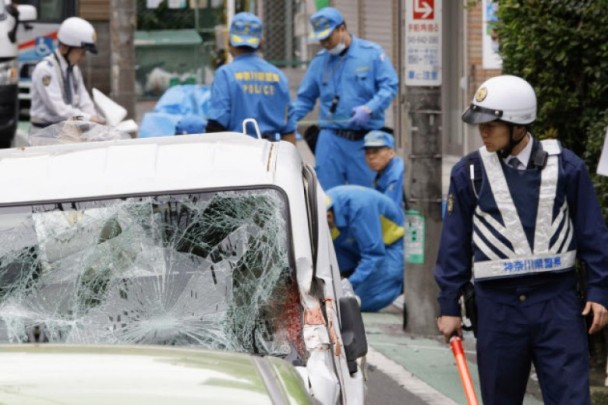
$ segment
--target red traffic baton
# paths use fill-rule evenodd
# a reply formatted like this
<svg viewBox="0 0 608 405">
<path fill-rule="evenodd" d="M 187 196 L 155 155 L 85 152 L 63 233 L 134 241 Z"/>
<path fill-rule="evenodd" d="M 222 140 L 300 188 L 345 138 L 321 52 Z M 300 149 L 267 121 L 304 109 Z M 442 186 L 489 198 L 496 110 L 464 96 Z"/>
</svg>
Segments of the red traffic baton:
<svg viewBox="0 0 608 405">
<path fill-rule="evenodd" d="M 452 336 L 450 339 L 450 344 L 456 363 L 463 388 L 467 401 L 469 405 L 478 405 L 478 402 L 473 384 L 468 367 L 463 348 L 461 339 L 457 336 Z"/>
</svg>

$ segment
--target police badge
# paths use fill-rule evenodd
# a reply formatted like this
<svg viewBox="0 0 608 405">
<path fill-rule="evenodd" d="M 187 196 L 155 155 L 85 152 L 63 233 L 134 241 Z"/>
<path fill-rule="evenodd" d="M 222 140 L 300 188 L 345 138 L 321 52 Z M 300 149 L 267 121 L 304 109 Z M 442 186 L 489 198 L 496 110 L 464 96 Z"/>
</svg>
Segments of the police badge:
<svg viewBox="0 0 608 405">
<path fill-rule="evenodd" d="M 446 207 L 448 215 L 451 215 L 454 209 L 454 197 L 452 193 L 451 192 L 448 196 L 447 201 L 447 207 Z"/>
<path fill-rule="evenodd" d="M 51 81 L 51 76 L 49 75 L 47 75 L 42 78 L 42 82 L 45 87 L 49 85 Z"/>
</svg>

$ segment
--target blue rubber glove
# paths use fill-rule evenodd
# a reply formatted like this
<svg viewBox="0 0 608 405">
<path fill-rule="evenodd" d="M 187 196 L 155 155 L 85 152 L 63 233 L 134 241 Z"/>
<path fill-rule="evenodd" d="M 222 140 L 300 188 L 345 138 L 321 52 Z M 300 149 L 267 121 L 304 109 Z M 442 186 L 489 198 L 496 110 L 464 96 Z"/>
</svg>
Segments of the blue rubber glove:
<svg viewBox="0 0 608 405">
<path fill-rule="evenodd" d="M 358 126 L 364 127 L 369 121 L 371 117 L 371 112 L 369 108 L 365 105 L 361 105 L 353 108 L 352 113 L 353 115 L 349 122 L 354 124 Z"/>
</svg>

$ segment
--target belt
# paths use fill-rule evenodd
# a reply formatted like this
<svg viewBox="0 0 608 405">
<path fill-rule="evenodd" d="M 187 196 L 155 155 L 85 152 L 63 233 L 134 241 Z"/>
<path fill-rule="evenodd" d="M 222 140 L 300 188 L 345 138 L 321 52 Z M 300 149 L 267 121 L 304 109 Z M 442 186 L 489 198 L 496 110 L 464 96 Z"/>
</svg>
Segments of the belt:
<svg viewBox="0 0 608 405">
<path fill-rule="evenodd" d="M 274 142 L 280 140 L 281 137 L 279 136 L 278 138 L 280 139 L 277 139 L 277 135 L 276 133 L 271 133 L 265 132 L 261 134 L 262 139 L 265 139 L 269 141 Z"/>
<path fill-rule="evenodd" d="M 337 135 L 343 138 L 350 140 L 357 141 L 362 140 L 369 131 L 367 130 L 355 130 L 335 129 L 329 129 L 332 131 Z"/>
<path fill-rule="evenodd" d="M 47 123 L 31 122 L 31 124 L 33 127 L 40 128 L 45 128 L 51 125 L 53 125 L 53 123 Z"/>
</svg>

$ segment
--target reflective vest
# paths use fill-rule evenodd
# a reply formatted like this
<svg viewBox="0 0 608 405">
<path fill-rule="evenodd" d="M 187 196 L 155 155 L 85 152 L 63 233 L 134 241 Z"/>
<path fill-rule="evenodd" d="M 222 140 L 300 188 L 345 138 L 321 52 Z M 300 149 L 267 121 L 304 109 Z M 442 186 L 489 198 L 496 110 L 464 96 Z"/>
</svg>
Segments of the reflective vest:
<svg viewBox="0 0 608 405">
<path fill-rule="evenodd" d="M 533 246 L 531 246 L 512 196 L 499 158 L 496 153 L 489 153 L 484 146 L 480 150 L 481 159 L 486 174 L 487 184 L 493 196 L 500 218 L 483 210 L 481 205 L 477 206 L 473 222 L 473 241 L 475 247 L 481 254 L 474 257 L 485 256 L 487 260 L 476 260 L 472 268 L 475 280 L 517 276 L 545 272 L 553 272 L 571 269 L 575 264 L 576 250 L 572 249 L 573 225 L 569 215 L 567 202 L 565 198 L 554 218 L 554 205 L 558 203 L 557 193 L 559 173 L 559 157 L 561 149 L 557 141 L 553 140 L 542 141 L 543 149 L 549 154 L 546 166 L 541 171 L 538 204 L 534 229 Z M 505 170 L 516 170 L 507 167 Z M 520 207 L 527 210 L 530 207 Z"/>
</svg>

